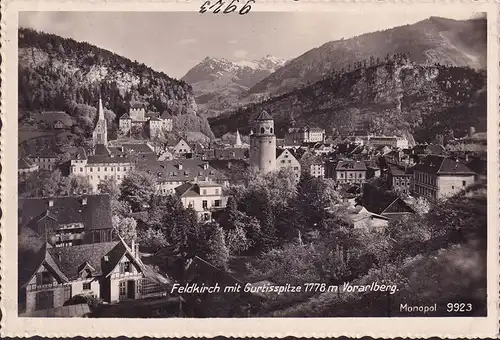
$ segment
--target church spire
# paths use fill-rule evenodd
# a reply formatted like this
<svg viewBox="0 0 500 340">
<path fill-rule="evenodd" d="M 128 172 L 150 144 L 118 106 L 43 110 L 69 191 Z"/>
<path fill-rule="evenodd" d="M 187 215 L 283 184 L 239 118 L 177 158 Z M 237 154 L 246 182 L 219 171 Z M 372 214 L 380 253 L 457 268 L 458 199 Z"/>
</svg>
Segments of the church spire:
<svg viewBox="0 0 500 340">
<path fill-rule="evenodd" d="M 237 128 L 236 135 L 236 141 L 235 146 L 241 146 L 242 144 L 241 137 L 239 133 L 239 131 Z"/>
<path fill-rule="evenodd" d="M 103 108 L 101 96 L 99 96 L 99 120 L 105 120 L 104 114 L 104 110 Z"/>
</svg>

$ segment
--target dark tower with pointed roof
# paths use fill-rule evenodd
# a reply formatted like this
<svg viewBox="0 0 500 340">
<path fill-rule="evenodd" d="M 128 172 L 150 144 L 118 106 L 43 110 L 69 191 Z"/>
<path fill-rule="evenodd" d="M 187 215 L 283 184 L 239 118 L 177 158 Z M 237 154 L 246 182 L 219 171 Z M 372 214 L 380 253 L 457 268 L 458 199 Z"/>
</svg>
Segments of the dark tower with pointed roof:
<svg viewBox="0 0 500 340">
<path fill-rule="evenodd" d="M 107 124 L 106 120 L 104 116 L 104 111 L 101 98 L 99 98 L 98 119 L 97 124 L 94 130 L 93 135 L 93 139 L 94 145 L 101 144 L 105 145 L 106 146 L 108 141 L 107 138 Z"/>
<path fill-rule="evenodd" d="M 255 166 L 264 172 L 274 171 L 276 168 L 276 138 L 274 128 L 274 120 L 264 109 L 254 121 L 254 132 L 250 137 L 250 148 L 249 153 L 251 166 Z"/>
</svg>

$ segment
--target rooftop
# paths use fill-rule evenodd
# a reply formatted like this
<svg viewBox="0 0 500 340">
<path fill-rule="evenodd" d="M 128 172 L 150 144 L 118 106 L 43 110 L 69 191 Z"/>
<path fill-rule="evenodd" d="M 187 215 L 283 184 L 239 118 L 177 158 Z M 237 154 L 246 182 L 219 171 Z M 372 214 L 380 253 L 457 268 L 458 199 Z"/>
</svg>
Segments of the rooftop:
<svg viewBox="0 0 500 340">
<path fill-rule="evenodd" d="M 454 160 L 448 157 L 436 155 L 428 155 L 418 164 L 414 168 L 415 171 L 423 172 L 432 174 L 441 175 L 448 174 L 463 175 L 461 174 L 470 175 L 475 173 L 471 170 L 464 164 L 458 160 Z"/>
<path fill-rule="evenodd" d="M 69 196 L 30 198 L 20 198 L 18 207 L 19 217 L 19 226 L 28 226 L 47 214 L 55 219 L 60 224 L 83 223 L 86 230 L 112 228 L 110 208 L 110 196 L 106 194 L 101 195 Z"/>
<path fill-rule="evenodd" d="M 259 121 L 266 120 L 273 120 L 272 116 L 265 110 L 262 110 L 260 114 L 257 116 L 255 120 L 261 120 Z"/>
</svg>

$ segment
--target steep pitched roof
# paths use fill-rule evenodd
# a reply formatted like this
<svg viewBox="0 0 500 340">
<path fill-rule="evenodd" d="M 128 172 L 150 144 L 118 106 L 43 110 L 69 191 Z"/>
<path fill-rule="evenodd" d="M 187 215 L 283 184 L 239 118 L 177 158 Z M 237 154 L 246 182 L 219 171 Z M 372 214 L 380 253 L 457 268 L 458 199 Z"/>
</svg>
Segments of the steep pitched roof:
<svg viewBox="0 0 500 340">
<path fill-rule="evenodd" d="M 447 174 L 448 175 L 452 174 L 461 175 L 472 175 L 475 173 L 469 169 L 466 165 L 457 160 L 453 160 L 447 157 L 435 155 L 428 155 L 423 159 L 421 163 L 417 164 L 414 168 L 415 171 L 418 171 L 432 174 L 441 175 Z"/>
<path fill-rule="evenodd" d="M 18 207 L 19 211 L 19 226 L 25 226 L 32 223 L 47 212 L 61 224 L 78 223 L 83 223 L 86 230 L 112 228 L 110 208 L 110 197 L 106 194 L 100 195 L 90 195 L 77 197 L 73 196 L 30 198 L 20 198 Z M 53 205 L 49 207 L 49 201 L 53 201 Z M 83 198 L 88 201 L 84 205 Z"/>
<path fill-rule="evenodd" d="M 79 269 L 83 264 L 88 263 L 94 270 L 91 276 L 99 276 L 107 273 L 110 265 L 104 260 L 104 256 L 110 254 L 114 249 L 119 247 L 120 241 L 116 241 L 112 242 L 108 242 L 87 244 L 69 247 L 60 247 L 47 249 L 55 260 L 55 262 L 62 272 L 67 276 L 69 280 L 73 280 L 79 277 Z"/>
<path fill-rule="evenodd" d="M 387 191 L 383 191 L 372 185 L 367 183 L 365 183 L 363 187 L 363 194 L 359 203 L 361 205 L 367 209 L 370 212 L 377 214 L 382 214 L 413 213 L 413 209 L 410 207 L 402 200 L 398 196 L 391 192 Z"/>
<path fill-rule="evenodd" d="M 160 117 L 163 119 L 172 119 L 172 117 L 167 111 L 163 111 Z"/>
<path fill-rule="evenodd" d="M 94 151 L 94 155 L 99 156 L 110 156 L 111 154 L 110 150 L 105 146 L 107 145 L 101 144 L 97 144 L 95 147 Z"/>
<path fill-rule="evenodd" d="M 266 120 L 273 120 L 272 116 L 265 110 L 262 110 L 260 114 L 259 114 L 255 120 L 261 120 L 259 121 Z"/>
<path fill-rule="evenodd" d="M 120 118 L 120 120 L 129 120 L 131 119 L 129 114 L 127 113 L 123 114 Z"/>
</svg>

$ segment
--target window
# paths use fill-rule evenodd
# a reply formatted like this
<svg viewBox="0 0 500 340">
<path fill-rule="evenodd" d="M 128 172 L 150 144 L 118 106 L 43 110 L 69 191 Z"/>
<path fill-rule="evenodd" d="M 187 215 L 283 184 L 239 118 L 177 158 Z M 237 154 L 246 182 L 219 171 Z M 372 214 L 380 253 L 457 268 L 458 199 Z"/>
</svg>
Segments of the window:
<svg viewBox="0 0 500 340">
<path fill-rule="evenodd" d="M 260 132 L 262 134 L 265 132 L 264 127 L 261 127 Z"/>
<path fill-rule="evenodd" d="M 53 283 L 53 279 L 52 275 L 48 272 L 41 272 L 37 274 L 36 282 L 37 280 L 37 285 L 44 285 Z"/>
<path fill-rule="evenodd" d="M 104 171 L 107 171 L 107 167 L 104 167 Z"/>
<path fill-rule="evenodd" d="M 131 263 L 127 261 L 125 262 L 120 263 L 120 274 L 131 272 Z"/>
<path fill-rule="evenodd" d="M 270 128 L 270 132 L 272 135 L 273 132 L 273 128 Z"/>
<path fill-rule="evenodd" d="M 119 286 L 119 293 L 120 297 L 124 297 L 126 294 L 126 285 L 125 281 L 120 281 Z"/>
<path fill-rule="evenodd" d="M 90 167 L 90 172 L 93 172 L 93 167 Z"/>
<path fill-rule="evenodd" d="M 282 162 L 284 165 L 285 161 L 286 160 L 281 160 L 281 164 Z"/>
<path fill-rule="evenodd" d="M 83 285 L 82 289 L 85 290 L 90 290 L 91 288 L 91 283 L 89 282 L 84 282 Z"/>
<path fill-rule="evenodd" d="M 207 200 L 203 200 L 202 203 L 202 207 L 203 209 L 207 209 L 208 208 L 208 204 Z"/>
<path fill-rule="evenodd" d="M 352 178 L 353 176 L 353 174 L 351 173 L 349 173 L 349 178 Z"/>
<path fill-rule="evenodd" d="M 207 195 L 207 190 L 205 189 L 203 189 L 202 193 L 203 191 L 203 195 Z"/>
<path fill-rule="evenodd" d="M 80 168 L 80 172 L 83 172 L 83 168 L 81 166 Z"/>
<path fill-rule="evenodd" d="M 454 185 L 453 187 L 452 185 L 452 189 L 455 189 Z"/>
<path fill-rule="evenodd" d="M 340 173 L 340 178 L 343 178 L 344 176 L 344 174 L 342 173 Z"/>
<path fill-rule="evenodd" d="M 215 190 L 215 194 L 218 195 L 219 194 L 219 190 L 217 187 Z"/>
<path fill-rule="evenodd" d="M 97 167 L 97 171 L 99 172 L 100 171 L 100 167 Z"/>
<path fill-rule="evenodd" d="M 466 186 L 466 181 L 462 181 L 462 186 Z"/>
<path fill-rule="evenodd" d="M 214 202 L 214 206 L 217 207 L 221 207 L 221 200 L 215 200 Z"/>
</svg>

